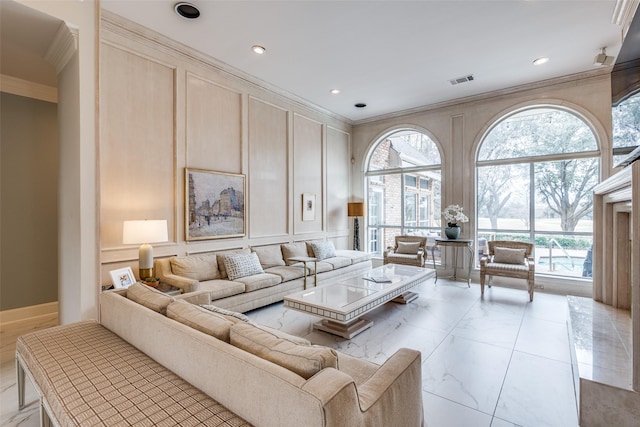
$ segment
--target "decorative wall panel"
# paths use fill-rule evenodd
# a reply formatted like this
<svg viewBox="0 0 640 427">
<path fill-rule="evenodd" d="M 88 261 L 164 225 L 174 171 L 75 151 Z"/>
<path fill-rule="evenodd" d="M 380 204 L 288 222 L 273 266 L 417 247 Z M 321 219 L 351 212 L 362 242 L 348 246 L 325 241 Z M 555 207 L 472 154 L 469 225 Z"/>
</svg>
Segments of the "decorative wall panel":
<svg viewBox="0 0 640 427">
<path fill-rule="evenodd" d="M 322 231 L 323 207 L 323 200 L 322 193 L 323 187 L 322 124 L 303 116 L 295 114 L 293 124 L 294 156 L 294 173 L 293 182 L 294 192 L 293 196 L 294 208 L 294 234 L 317 232 Z M 315 194 L 316 205 L 315 210 L 315 221 L 302 221 L 302 193 Z"/>
<path fill-rule="evenodd" d="M 186 139 L 187 167 L 233 173 L 242 173 L 241 106 L 241 94 L 216 84 L 192 74 L 188 73 L 186 79 Z"/>
<path fill-rule="evenodd" d="M 347 204 L 349 200 L 349 180 L 350 158 L 350 145 L 349 134 L 333 128 L 327 127 L 327 182 L 326 186 L 327 202 L 327 231 L 331 232 L 348 230 Z"/>
<path fill-rule="evenodd" d="M 124 50 L 103 43 L 101 51 L 101 134 L 100 141 L 101 231 L 102 249 L 122 246 L 122 224 L 124 220 L 147 219 L 167 219 L 169 226 L 169 241 L 175 241 L 175 215 L 176 211 L 174 161 L 174 116 L 175 109 L 174 68 Z"/>
<path fill-rule="evenodd" d="M 250 172 L 248 182 L 249 204 L 249 232 L 251 238 L 284 235 L 288 233 L 288 188 L 289 184 L 288 175 L 288 112 L 283 109 L 251 97 L 249 101 L 249 168 Z"/>
</svg>

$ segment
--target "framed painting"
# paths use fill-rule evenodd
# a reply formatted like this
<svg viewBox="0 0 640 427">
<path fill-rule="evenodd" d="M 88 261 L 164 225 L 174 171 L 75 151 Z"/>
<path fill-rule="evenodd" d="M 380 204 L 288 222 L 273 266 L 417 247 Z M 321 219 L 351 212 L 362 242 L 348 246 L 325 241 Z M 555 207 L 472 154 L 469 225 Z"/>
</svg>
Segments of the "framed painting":
<svg viewBox="0 0 640 427">
<path fill-rule="evenodd" d="M 316 198 L 315 194 L 309 193 L 302 193 L 302 221 L 315 221 Z"/>
<path fill-rule="evenodd" d="M 114 288 L 118 289 L 121 288 L 125 288 L 132 284 L 136 282 L 136 280 L 131 267 L 126 267 L 115 270 L 110 271 L 110 274 Z"/>
<path fill-rule="evenodd" d="M 235 174 L 187 168 L 185 172 L 185 209 L 186 241 L 241 237 L 245 235 L 245 175 Z"/>
</svg>

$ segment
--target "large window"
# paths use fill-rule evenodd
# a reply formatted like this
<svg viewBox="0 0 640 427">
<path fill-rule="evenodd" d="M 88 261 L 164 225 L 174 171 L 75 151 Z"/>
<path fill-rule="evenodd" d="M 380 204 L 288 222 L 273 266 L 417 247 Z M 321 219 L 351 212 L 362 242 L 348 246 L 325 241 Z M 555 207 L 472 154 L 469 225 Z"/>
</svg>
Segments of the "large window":
<svg viewBox="0 0 640 427">
<path fill-rule="evenodd" d="M 613 164 L 616 165 L 637 146 L 640 145 L 640 91 L 630 96 L 629 96 L 612 108 L 613 151 Z"/>
<path fill-rule="evenodd" d="M 510 115 L 496 124 L 486 136 L 479 149 L 477 160 L 477 235 L 480 248 L 484 247 L 487 240 L 519 240 L 535 243 L 536 272 L 556 275 L 589 278 L 591 273 L 592 219 L 592 191 L 599 179 L 599 154 L 597 141 L 591 128 L 575 114 L 555 108 L 534 108 Z"/>
<path fill-rule="evenodd" d="M 436 145 L 428 136 L 416 131 L 408 130 L 396 132 L 386 137 L 375 146 L 370 156 L 366 176 L 367 196 L 368 200 L 367 247 L 370 252 L 382 254 L 386 247 L 394 244 L 394 237 L 401 234 L 424 235 L 436 235 L 440 230 L 441 157 Z"/>
</svg>

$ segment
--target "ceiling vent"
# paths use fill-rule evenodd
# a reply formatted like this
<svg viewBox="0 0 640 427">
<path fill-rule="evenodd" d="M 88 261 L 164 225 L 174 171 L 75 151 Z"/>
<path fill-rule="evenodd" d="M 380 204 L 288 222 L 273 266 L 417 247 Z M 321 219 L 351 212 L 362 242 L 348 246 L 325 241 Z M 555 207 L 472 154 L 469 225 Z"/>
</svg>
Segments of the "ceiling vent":
<svg viewBox="0 0 640 427">
<path fill-rule="evenodd" d="M 465 76 L 449 80 L 449 81 L 451 84 L 452 85 L 456 85 L 458 84 L 467 82 L 475 80 L 473 75 L 468 75 L 466 76 Z"/>
</svg>

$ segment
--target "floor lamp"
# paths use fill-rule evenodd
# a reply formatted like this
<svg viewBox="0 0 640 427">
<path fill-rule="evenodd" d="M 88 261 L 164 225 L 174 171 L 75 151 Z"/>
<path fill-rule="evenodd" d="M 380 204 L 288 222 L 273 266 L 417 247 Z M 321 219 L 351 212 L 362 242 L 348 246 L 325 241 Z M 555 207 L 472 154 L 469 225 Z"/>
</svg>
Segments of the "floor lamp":
<svg viewBox="0 0 640 427">
<path fill-rule="evenodd" d="M 140 280 L 144 280 L 148 278 L 154 278 L 153 249 L 150 243 L 166 242 L 168 239 L 167 220 L 132 220 L 123 222 L 123 244 L 142 244 L 139 248 L 139 274 Z"/>
<path fill-rule="evenodd" d="M 348 217 L 354 217 L 354 231 L 353 250 L 360 250 L 359 239 L 359 217 L 364 217 L 365 206 L 364 202 L 353 202 L 348 204 Z"/>
</svg>

